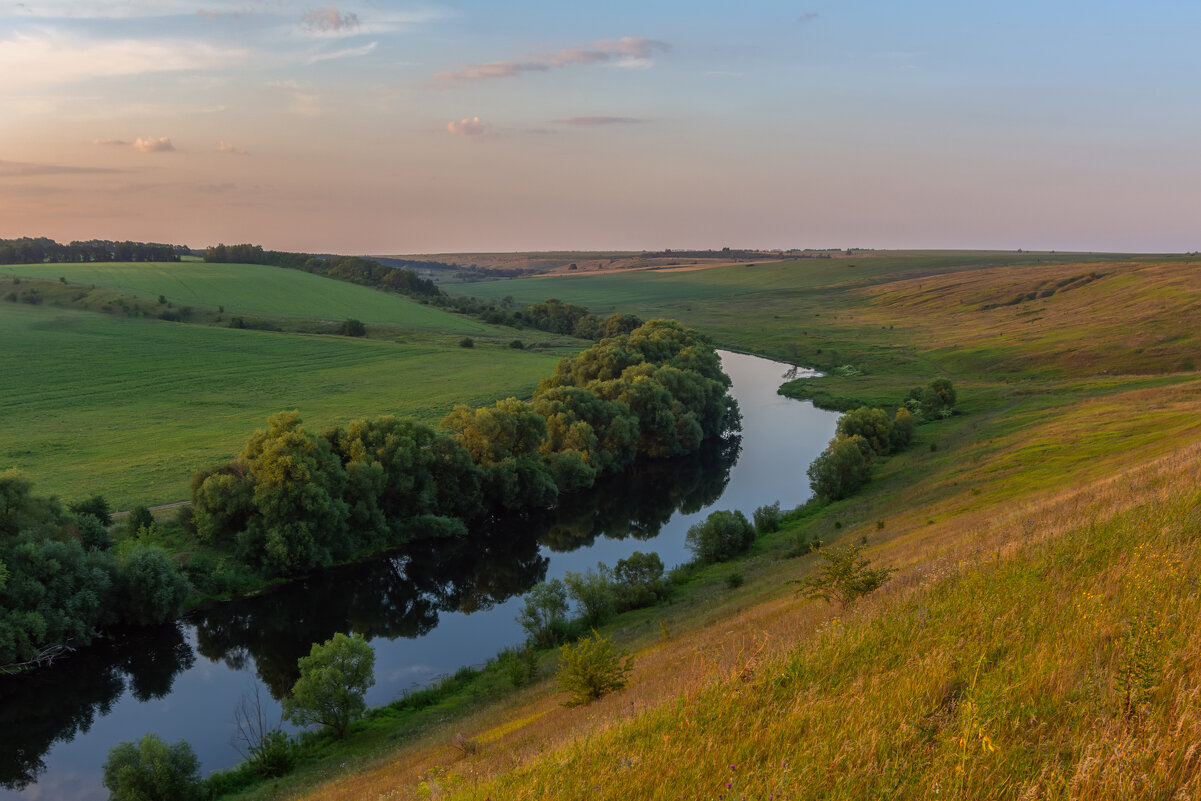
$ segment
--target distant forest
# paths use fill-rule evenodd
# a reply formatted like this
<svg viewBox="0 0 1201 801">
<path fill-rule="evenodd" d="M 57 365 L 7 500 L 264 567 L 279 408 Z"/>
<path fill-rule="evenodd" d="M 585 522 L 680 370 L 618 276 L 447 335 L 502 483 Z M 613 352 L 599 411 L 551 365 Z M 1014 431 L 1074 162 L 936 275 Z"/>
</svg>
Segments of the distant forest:
<svg viewBox="0 0 1201 801">
<path fill-rule="evenodd" d="M 204 256 L 205 262 L 267 265 L 298 270 L 370 286 L 387 288 L 409 295 L 430 297 L 442 294 L 434 282 L 420 277 L 411 270 L 387 266 L 373 259 L 351 256 L 335 256 L 323 257 L 300 253 L 265 250 L 260 246 L 249 244 L 226 245 L 220 244 L 206 249 Z"/>
<path fill-rule="evenodd" d="M 138 242 L 98 240 L 76 241 L 63 245 L 45 237 L 37 238 L 0 239 L 0 264 L 32 264 L 66 262 L 115 262 L 180 261 L 182 256 L 190 253 L 188 246 Z"/>
</svg>

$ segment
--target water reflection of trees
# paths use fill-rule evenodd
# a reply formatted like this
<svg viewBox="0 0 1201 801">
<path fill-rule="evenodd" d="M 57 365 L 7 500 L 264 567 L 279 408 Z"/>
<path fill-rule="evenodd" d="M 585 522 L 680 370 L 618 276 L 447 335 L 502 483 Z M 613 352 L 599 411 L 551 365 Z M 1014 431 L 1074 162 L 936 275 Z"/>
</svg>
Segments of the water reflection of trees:
<svg viewBox="0 0 1201 801">
<path fill-rule="evenodd" d="M 296 661 L 309 653 L 311 644 L 329 639 L 335 633 L 349 629 L 370 638 L 417 638 L 437 626 L 439 611 L 484 609 L 524 590 L 545 576 L 546 560 L 539 555 L 536 539 L 528 533 L 523 537 L 499 538 L 480 532 L 463 539 L 423 542 L 401 553 L 310 577 L 259 597 L 219 605 L 196 616 L 198 649 L 205 657 L 226 662 L 231 668 L 244 668 L 248 657 L 253 658 L 258 674 L 276 699 L 284 696 L 298 677 Z"/>
<path fill-rule="evenodd" d="M 729 480 L 730 470 L 737 460 L 742 438 L 735 436 L 708 442 L 696 453 L 671 460 L 644 461 L 634 466 L 625 474 L 599 482 L 593 490 L 567 497 L 556 509 L 547 512 L 541 526 L 541 543 L 558 553 L 589 546 L 599 537 L 649 539 L 658 535 L 662 526 L 678 511 L 686 514 L 696 512 L 720 498 Z"/>
<path fill-rule="evenodd" d="M 45 767 L 44 756 L 55 742 L 65 742 L 90 729 L 98 715 L 106 715 L 127 687 L 140 702 L 168 695 L 177 676 L 193 664 L 195 657 L 178 623 L 151 631 L 116 632 L 58 662 L 50 669 L 33 671 L 0 681 L 0 787 L 17 791 L 35 781 Z"/>
<path fill-rule="evenodd" d="M 563 497 L 557 508 L 476 523 L 467 539 L 424 540 L 399 553 L 303 579 L 255 597 L 219 604 L 193 614 L 199 654 L 241 670 L 253 661 L 259 677 L 278 700 L 287 693 L 297 678 L 296 661 L 309 653 L 311 645 L 348 628 L 369 638 L 417 638 L 436 627 L 440 611 L 482 611 L 525 591 L 545 577 L 548 563 L 538 550 L 542 544 L 558 552 L 589 546 L 599 537 L 647 539 L 653 537 L 677 510 L 690 514 L 717 500 L 725 489 L 740 446 L 736 437 L 708 444 L 690 457 L 639 463 L 623 475 L 602 481 L 592 490 Z M 44 768 L 43 758 L 53 744 L 89 730 L 97 715 L 106 715 L 127 688 L 139 702 L 168 695 L 175 678 L 196 659 L 178 624 L 152 632 L 116 633 L 46 669 L 0 681 L 0 786 L 16 790 L 33 782 Z"/>
</svg>

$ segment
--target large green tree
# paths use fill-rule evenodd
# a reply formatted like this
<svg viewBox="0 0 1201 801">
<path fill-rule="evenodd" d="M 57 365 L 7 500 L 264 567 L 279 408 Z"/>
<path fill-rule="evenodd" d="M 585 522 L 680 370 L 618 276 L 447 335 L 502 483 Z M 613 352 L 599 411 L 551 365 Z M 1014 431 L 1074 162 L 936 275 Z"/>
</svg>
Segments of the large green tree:
<svg viewBox="0 0 1201 801">
<path fill-rule="evenodd" d="M 237 539 L 242 556 L 276 573 L 284 574 L 300 572 L 327 565 L 348 552 L 348 508 L 342 497 L 347 479 L 345 470 L 327 441 L 312 435 L 303 428 L 299 414 L 294 411 L 278 413 L 269 418 L 267 429 L 258 431 L 248 442 L 238 460 L 244 464 L 251 483 L 254 510 L 246 530 Z"/>
<path fill-rule="evenodd" d="M 337 633 L 327 642 L 313 645 L 309 656 L 301 658 L 298 662 L 300 677 L 283 703 L 286 718 L 298 726 L 323 725 L 338 739 L 344 738 L 350 724 L 365 712 L 364 694 L 374 683 L 374 651 L 362 637 Z"/>
</svg>

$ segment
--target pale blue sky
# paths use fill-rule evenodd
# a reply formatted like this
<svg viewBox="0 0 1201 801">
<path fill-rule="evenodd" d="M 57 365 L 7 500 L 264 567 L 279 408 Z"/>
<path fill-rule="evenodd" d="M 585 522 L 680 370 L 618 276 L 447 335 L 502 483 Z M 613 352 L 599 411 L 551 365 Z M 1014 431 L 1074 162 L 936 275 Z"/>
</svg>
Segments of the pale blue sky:
<svg viewBox="0 0 1201 801">
<path fill-rule="evenodd" d="M 1019 2 L 992 4 L 937 2 L 616 2 L 304 3 L 291 0 L 0 0 L 0 237 L 31 235 L 149 239 L 191 245 L 250 240 L 275 248 L 375 253 L 569 248 L 762 247 L 954 247 L 1177 251 L 1201 248 L 1201 103 L 1201 3 Z"/>
</svg>

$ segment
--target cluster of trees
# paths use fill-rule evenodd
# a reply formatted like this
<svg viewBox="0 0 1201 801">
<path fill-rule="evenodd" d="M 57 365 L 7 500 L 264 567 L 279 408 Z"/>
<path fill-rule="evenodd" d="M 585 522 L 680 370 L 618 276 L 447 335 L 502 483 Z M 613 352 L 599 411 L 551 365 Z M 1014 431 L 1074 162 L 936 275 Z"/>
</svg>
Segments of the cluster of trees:
<svg viewBox="0 0 1201 801">
<path fill-rule="evenodd" d="M 0 264 L 33 264 L 67 262 L 119 262 L 134 261 L 177 262 L 190 251 L 186 246 L 126 241 L 118 242 L 103 240 L 73 241 L 65 246 L 47 238 L 20 238 L 16 239 L 0 239 Z"/>
<path fill-rule="evenodd" d="M 448 296 L 444 294 L 429 298 L 430 304 L 458 313 L 476 317 L 485 323 L 521 329 L 529 328 L 596 341 L 609 337 L 630 333 L 644 322 L 634 315 L 619 313 L 603 318 L 590 313 L 587 308 L 552 298 L 517 309 L 511 298 L 493 301 L 464 296 Z"/>
<path fill-rule="evenodd" d="M 550 507 L 562 492 L 591 487 L 599 476 L 618 472 L 640 457 L 661 458 L 693 453 L 706 438 L 719 436 L 738 425 L 737 406 L 727 392 L 730 382 L 711 343 L 675 322 L 658 320 L 602 342 L 557 366 L 528 403 L 512 397 L 478 409 L 459 404 L 441 423 L 441 432 L 413 421 L 389 417 L 356 421 L 318 436 L 304 429 L 296 411 L 274 415 L 267 428 L 256 433 L 233 462 L 197 474 L 193 481 L 193 531 L 200 540 L 231 549 L 243 561 L 270 574 L 294 574 L 333 564 L 356 552 L 397 546 L 418 539 L 464 536 L 466 521 L 485 514 Z"/>
<path fill-rule="evenodd" d="M 815 496 L 820 500 L 831 501 L 848 497 L 869 481 L 874 460 L 906 447 L 912 439 L 918 424 L 923 421 L 942 418 L 952 415 L 957 393 L 948 379 L 940 378 L 932 381 L 926 386 L 910 390 L 903 405 L 890 415 L 885 409 L 862 406 L 843 415 L 837 422 L 836 435 L 827 448 L 808 468 L 808 477 Z"/>
<path fill-rule="evenodd" d="M 135 536 L 120 550 L 112 549 L 107 527 L 111 522 L 107 505 L 99 496 L 66 509 L 56 498 L 39 497 L 32 494 L 32 483 L 13 470 L 0 474 L 0 666 L 16 667 L 46 658 L 62 647 L 87 644 L 99 628 L 117 624 L 156 625 L 176 618 L 191 588 L 164 550 Z"/>
<path fill-rule="evenodd" d="M 632 315 L 618 313 L 604 319 L 592 314 L 585 307 L 553 299 L 516 309 L 511 299 L 495 302 L 463 296 L 451 297 L 442 292 L 433 281 L 421 278 L 410 269 L 387 265 L 373 259 L 350 256 L 318 256 L 301 253 L 264 250 L 261 246 L 251 244 L 219 245 L 206 248 L 204 258 L 205 262 L 260 264 L 299 270 L 355 283 L 399 292 L 444 309 L 476 317 L 486 323 L 517 328 L 529 328 L 596 341 L 609 337 L 627 334 L 642 325 L 642 320 Z"/>
<path fill-rule="evenodd" d="M 206 248 L 204 256 L 205 262 L 267 265 L 298 270 L 369 286 L 387 289 L 415 297 L 425 298 L 440 296 L 441 292 L 432 281 L 421 278 L 411 270 L 384 265 L 375 260 L 356 256 L 318 256 L 301 253 L 264 250 L 261 246 L 249 244 L 226 245 L 220 244 Z"/>
</svg>

